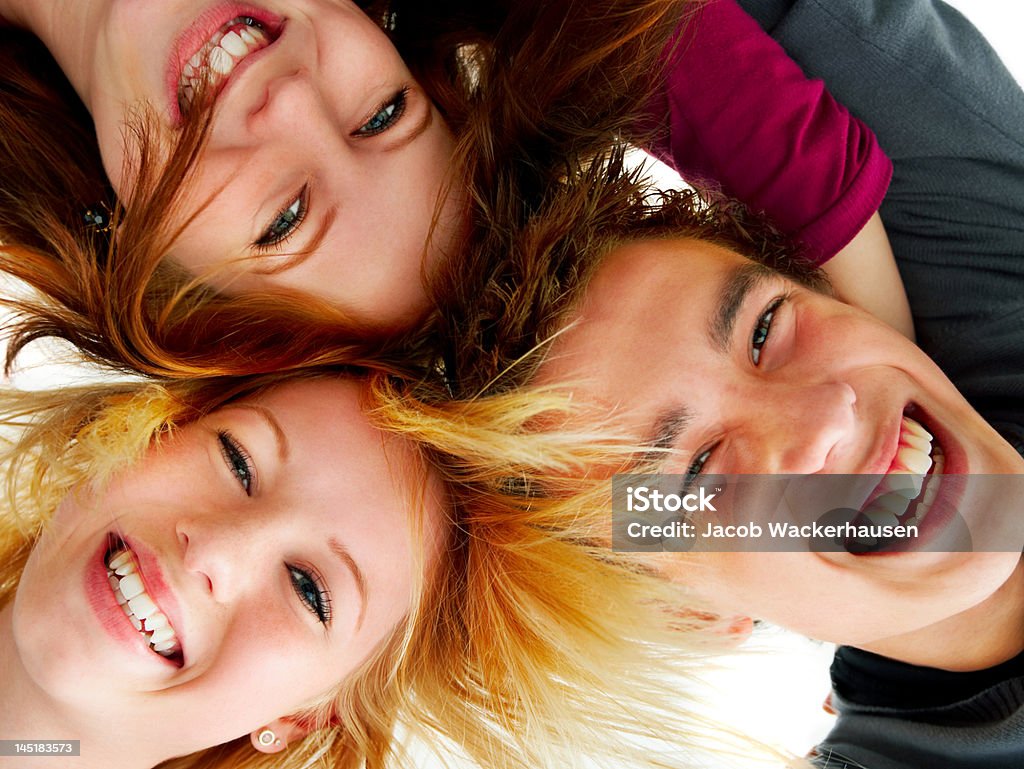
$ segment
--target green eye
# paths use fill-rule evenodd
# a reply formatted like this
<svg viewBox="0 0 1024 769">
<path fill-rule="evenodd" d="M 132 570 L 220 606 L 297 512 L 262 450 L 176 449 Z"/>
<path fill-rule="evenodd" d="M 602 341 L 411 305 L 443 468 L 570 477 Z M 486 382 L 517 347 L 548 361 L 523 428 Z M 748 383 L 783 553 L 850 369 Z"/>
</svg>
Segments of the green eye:
<svg viewBox="0 0 1024 769">
<path fill-rule="evenodd" d="M 252 496 L 255 486 L 256 474 L 251 458 L 241 445 L 226 431 L 219 431 L 218 436 L 222 455 L 230 471 L 238 481 L 247 496 Z"/>
<path fill-rule="evenodd" d="M 254 245 L 257 249 L 269 249 L 284 242 L 295 234 L 305 217 L 308 209 L 308 185 L 304 185 L 294 200 L 285 208 L 278 212 Z"/>
<path fill-rule="evenodd" d="M 751 341 L 751 360 L 755 366 L 759 365 L 762 350 L 769 337 L 775 312 L 785 299 L 785 297 L 778 297 L 771 304 L 759 318 L 752 334 Z"/>
<path fill-rule="evenodd" d="M 295 566 L 288 565 L 287 567 L 293 588 L 296 594 L 309 611 L 315 615 L 322 624 L 327 625 L 331 619 L 331 604 L 329 595 L 319 576 Z"/>
<path fill-rule="evenodd" d="M 404 87 L 378 108 L 371 118 L 354 132 L 354 135 L 363 137 L 377 135 L 391 128 L 403 115 L 406 107 L 408 88 Z"/>
</svg>

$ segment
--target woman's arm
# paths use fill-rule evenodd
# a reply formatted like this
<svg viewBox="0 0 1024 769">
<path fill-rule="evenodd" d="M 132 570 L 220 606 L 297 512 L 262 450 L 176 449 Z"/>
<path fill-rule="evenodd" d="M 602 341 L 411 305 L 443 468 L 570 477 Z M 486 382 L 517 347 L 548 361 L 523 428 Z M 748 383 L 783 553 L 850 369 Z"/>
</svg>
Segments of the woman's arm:
<svg viewBox="0 0 1024 769">
<path fill-rule="evenodd" d="M 667 61 L 665 88 L 651 104 L 651 118 L 667 122 L 651 150 L 691 181 L 713 182 L 754 209 L 764 212 L 784 230 L 804 244 L 809 256 L 829 274 L 840 296 L 882 318 L 910 337 L 913 333 L 908 305 L 878 212 L 891 175 L 891 166 L 872 132 L 832 98 L 822 82 L 809 80 L 794 61 L 732 0 L 714 0 L 682 24 Z"/>
<path fill-rule="evenodd" d="M 848 245 L 821 267 L 832 282 L 839 298 L 848 303 L 858 306 L 892 326 L 910 339 L 914 339 L 914 327 L 907 295 L 880 215 L 876 212 Z"/>
<path fill-rule="evenodd" d="M 651 102 L 651 115 L 662 131 L 651 150 L 693 182 L 715 181 L 725 193 L 768 215 L 785 232 L 803 242 L 815 263 L 823 263 L 849 244 L 879 209 L 893 169 L 872 132 L 832 98 L 822 82 L 809 80 L 794 61 L 732 0 L 714 0 L 683 22 L 666 63 L 664 91 Z"/>
</svg>

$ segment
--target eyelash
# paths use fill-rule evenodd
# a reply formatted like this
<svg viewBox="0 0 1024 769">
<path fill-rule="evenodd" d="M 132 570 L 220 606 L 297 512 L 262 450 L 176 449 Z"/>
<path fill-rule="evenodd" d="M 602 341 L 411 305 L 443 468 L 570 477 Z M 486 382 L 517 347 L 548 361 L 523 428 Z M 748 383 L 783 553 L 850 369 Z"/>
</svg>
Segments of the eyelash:
<svg viewBox="0 0 1024 769">
<path fill-rule="evenodd" d="M 308 197 L 308 185 L 304 185 L 296 197 L 276 214 L 271 223 L 253 245 L 258 250 L 265 251 L 284 243 L 296 233 L 306 216 L 309 208 Z M 369 120 L 353 132 L 353 136 L 362 137 L 375 136 L 388 130 L 402 117 L 405 111 L 409 89 L 406 85 L 377 108 Z"/>
<path fill-rule="evenodd" d="M 293 587 L 298 597 L 310 612 L 314 614 L 323 625 L 329 625 L 332 616 L 330 595 L 321 576 L 312 570 L 308 571 L 293 565 L 286 564 Z M 311 587 L 311 592 L 305 592 Z"/>
<path fill-rule="evenodd" d="M 246 495 L 251 497 L 257 487 L 257 477 L 256 470 L 250 455 L 234 438 L 227 430 L 218 431 L 218 438 L 223 456 L 230 472 L 235 476 Z"/>
<path fill-rule="evenodd" d="M 358 137 L 368 137 L 377 135 L 390 129 L 404 114 L 406 107 L 409 88 L 405 86 L 378 107 L 371 116 L 364 124 L 354 131 L 352 135 Z M 381 115 L 385 115 L 380 121 L 375 123 Z"/>
<path fill-rule="evenodd" d="M 710 458 L 715 446 L 703 450 L 694 457 L 687 469 L 685 476 L 683 487 L 684 492 L 688 491 L 697 477 L 703 473 L 704 466 Z"/>
<path fill-rule="evenodd" d="M 751 360 L 755 367 L 759 365 L 761 352 L 769 337 L 775 312 L 789 298 L 788 294 L 774 299 L 758 318 L 751 336 Z M 686 472 L 684 484 L 684 490 L 689 488 L 693 482 L 703 471 L 704 466 L 710 458 L 717 445 L 700 451 L 691 462 Z"/>
<path fill-rule="evenodd" d="M 309 207 L 309 187 L 307 183 L 301 189 L 296 197 L 285 207 L 279 211 L 264 232 L 252 245 L 258 250 L 265 251 L 284 243 L 296 233 L 306 217 Z"/>
<path fill-rule="evenodd" d="M 760 362 L 761 351 L 768 339 L 776 310 L 788 299 L 788 294 L 775 298 L 765 311 L 759 316 L 751 338 L 751 361 L 757 367 Z"/>
</svg>

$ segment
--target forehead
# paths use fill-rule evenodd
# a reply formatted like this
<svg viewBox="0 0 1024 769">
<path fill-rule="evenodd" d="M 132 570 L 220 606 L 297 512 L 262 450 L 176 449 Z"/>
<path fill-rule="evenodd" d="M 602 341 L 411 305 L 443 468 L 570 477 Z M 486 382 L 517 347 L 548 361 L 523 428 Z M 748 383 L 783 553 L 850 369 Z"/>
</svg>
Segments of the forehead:
<svg viewBox="0 0 1024 769">
<path fill-rule="evenodd" d="M 676 301 L 685 300 L 689 302 L 718 288 L 728 275 L 738 269 L 755 263 L 730 249 L 704 241 L 685 238 L 664 238 L 635 241 L 616 247 L 604 257 L 585 293 L 579 309 L 590 317 L 599 318 L 612 311 L 620 319 L 623 312 L 638 312 L 652 302 L 670 293 L 676 296 Z"/>
<path fill-rule="evenodd" d="M 337 450 L 341 450 L 349 443 L 380 443 L 382 436 L 369 422 L 362 412 L 361 403 L 362 385 L 358 380 L 335 378 L 322 378 L 290 382 L 273 388 L 257 396 L 239 401 L 237 407 L 256 407 L 267 412 L 286 433 L 293 431 L 302 433 L 303 439 L 316 441 L 332 438 Z"/>
<path fill-rule="evenodd" d="M 577 309 L 569 316 L 566 329 L 555 342 L 540 374 L 545 382 L 574 381 L 585 386 L 590 393 L 614 405 L 622 400 L 622 392 L 633 391 L 642 384 L 635 365 L 654 366 L 665 359 L 667 345 L 677 355 L 698 355 L 715 350 L 714 329 L 722 320 L 723 302 L 730 300 L 728 286 L 737 284 L 737 276 L 767 270 L 726 248 L 693 239 L 659 239 L 633 242 L 613 249 L 604 259 L 586 289 Z"/>
<path fill-rule="evenodd" d="M 237 409 L 264 412 L 256 418 L 270 424 L 263 434 L 279 433 L 276 439 L 285 458 L 278 472 L 264 474 L 277 497 L 275 501 L 309 522 L 311 539 L 336 539 L 348 551 L 367 585 L 367 627 L 385 628 L 398 621 L 408 608 L 408 595 L 419 563 L 429 569 L 438 562 L 444 537 L 444 493 L 441 483 L 408 441 L 374 427 L 364 413 L 366 384 L 356 379 L 318 379 L 285 384 L 258 397 L 239 402 Z"/>
<path fill-rule="evenodd" d="M 364 505 L 376 500 L 383 506 L 398 510 L 407 509 L 409 498 L 428 474 L 425 467 L 408 441 L 384 432 L 372 425 L 364 412 L 366 384 L 357 379 L 325 378 L 293 382 L 272 389 L 256 398 L 240 401 L 236 408 L 252 407 L 268 423 L 278 442 L 283 442 L 290 465 L 310 484 L 313 480 L 336 488 L 336 498 L 356 498 Z"/>
</svg>

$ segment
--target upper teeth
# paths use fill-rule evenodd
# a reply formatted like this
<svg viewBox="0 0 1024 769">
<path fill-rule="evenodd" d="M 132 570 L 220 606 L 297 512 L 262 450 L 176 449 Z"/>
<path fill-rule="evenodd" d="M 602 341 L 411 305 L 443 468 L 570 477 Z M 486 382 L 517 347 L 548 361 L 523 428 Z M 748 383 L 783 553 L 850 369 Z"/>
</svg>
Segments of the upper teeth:
<svg viewBox="0 0 1024 769">
<path fill-rule="evenodd" d="M 915 523 L 925 516 L 938 490 L 937 479 L 931 479 L 925 487 L 926 476 L 932 471 L 932 475 L 940 475 L 944 466 L 944 456 L 940 447 L 933 444 L 933 436 L 914 420 L 904 415 L 902 421 L 898 448 L 889 471 L 882 479 L 865 513 L 873 522 L 882 525 L 895 525 L 900 517 L 904 515 L 914 500 L 921 496 L 916 512 Z M 924 494 L 920 495 L 924 486 Z"/>
<path fill-rule="evenodd" d="M 107 561 L 108 581 L 117 601 L 133 625 L 146 639 L 154 651 L 166 657 L 171 657 L 180 652 L 180 646 L 174 630 L 169 621 L 146 591 L 133 552 L 125 547 L 121 547 L 110 553 Z"/>
<path fill-rule="evenodd" d="M 178 82 L 178 99 L 183 112 L 189 107 L 202 85 L 215 88 L 229 76 L 237 64 L 249 54 L 265 47 L 271 42 L 265 30 L 249 18 L 236 18 L 221 27 L 191 58 L 184 66 Z"/>
</svg>

